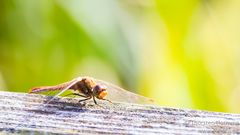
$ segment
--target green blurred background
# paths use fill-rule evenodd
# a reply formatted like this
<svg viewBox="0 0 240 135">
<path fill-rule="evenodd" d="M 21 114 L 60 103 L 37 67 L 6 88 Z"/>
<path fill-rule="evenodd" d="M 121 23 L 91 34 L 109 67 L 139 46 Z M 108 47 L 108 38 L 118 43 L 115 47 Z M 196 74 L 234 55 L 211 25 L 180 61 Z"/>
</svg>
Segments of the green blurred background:
<svg viewBox="0 0 240 135">
<path fill-rule="evenodd" d="M 30 87 L 42 85 L 54 85 L 81 76 L 90 76 L 111 82 L 127 89 L 154 99 L 162 106 L 201 109 L 216 111 L 240 113 L 240 107 L 240 59 L 240 0 L 234 0 L 121 0 L 25 0 L 0 0 L 0 90 L 27 92 Z"/>
</svg>

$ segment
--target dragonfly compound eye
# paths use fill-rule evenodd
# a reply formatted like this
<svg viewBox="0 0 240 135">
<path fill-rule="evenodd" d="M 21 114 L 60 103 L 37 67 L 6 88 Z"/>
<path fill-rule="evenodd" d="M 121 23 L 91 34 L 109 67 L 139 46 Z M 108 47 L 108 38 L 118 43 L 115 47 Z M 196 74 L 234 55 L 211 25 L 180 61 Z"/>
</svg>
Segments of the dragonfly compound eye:
<svg viewBox="0 0 240 135">
<path fill-rule="evenodd" d="M 93 90 L 94 95 L 99 99 L 103 99 L 107 94 L 106 86 L 102 85 L 96 85 Z"/>
</svg>

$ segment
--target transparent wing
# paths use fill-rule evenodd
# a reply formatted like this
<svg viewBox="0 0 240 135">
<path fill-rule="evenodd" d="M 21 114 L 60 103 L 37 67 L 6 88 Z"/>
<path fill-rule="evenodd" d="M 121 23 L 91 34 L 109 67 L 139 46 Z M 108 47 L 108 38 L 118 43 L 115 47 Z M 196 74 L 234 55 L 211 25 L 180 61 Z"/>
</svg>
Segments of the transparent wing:
<svg viewBox="0 0 240 135">
<path fill-rule="evenodd" d="M 29 93 L 55 93 L 54 96 L 49 100 L 48 101 L 46 104 L 50 103 L 53 100 L 57 97 L 64 93 L 68 90 L 79 81 L 83 78 L 79 77 L 77 78 L 76 78 L 68 82 L 53 86 L 44 86 L 32 88 Z M 52 95 L 54 94 L 46 94 L 48 95 Z"/>
<path fill-rule="evenodd" d="M 50 103 L 51 101 L 62 94 L 66 91 L 70 89 L 69 88 L 76 84 L 77 82 L 81 80 L 81 77 L 79 77 L 77 78 L 72 80 L 69 84 L 70 85 L 68 85 L 64 88 L 57 94 L 49 100 L 46 104 Z"/>
<path fill-rule="evenodd" d="M 156 106 L 156 102 L 153 100 L 137 94 L 131 92 L 123 89 L 117 86 L 107 82 L 100 80 L 94 79 L 94 80 L 97 84 L 101 84 L 106 86 L 107 88 L 108 94 L 106 98 L 107 99 L 112 101 L 123 102 L 129 103 L 144 104 L 155 104 Z"/>
</svg>

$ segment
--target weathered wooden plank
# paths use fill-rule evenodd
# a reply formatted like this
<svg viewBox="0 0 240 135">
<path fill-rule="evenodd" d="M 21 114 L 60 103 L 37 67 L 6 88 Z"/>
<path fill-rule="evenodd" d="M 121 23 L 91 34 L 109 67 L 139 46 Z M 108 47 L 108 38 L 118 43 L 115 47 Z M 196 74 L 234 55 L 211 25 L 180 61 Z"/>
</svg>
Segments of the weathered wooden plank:
<svg viewBox="0 0 240 135">
<path fill-rule="evenodd" d="M 42 95 L 6 92 L 0 92 L 0 133 L 3 134 L 13 133 L 18 134 L 24 134 L 33 133 L 41 134 L 45 133 L 50 134 L 240 134 L 240 114 L 231 114 L 212 112 L 200 111 L 185 109 L 167 108 L 163 107 L 139 105 L 135 104 L 119 103 L 100 102 L 101 106 L 97 106 L 90 101 L 85 104 L 80 104 L 77 99 L 69 98 L 65 98 L 57 99 L 47 105 L 44 103 L 50 98 Z"/>
</svg>

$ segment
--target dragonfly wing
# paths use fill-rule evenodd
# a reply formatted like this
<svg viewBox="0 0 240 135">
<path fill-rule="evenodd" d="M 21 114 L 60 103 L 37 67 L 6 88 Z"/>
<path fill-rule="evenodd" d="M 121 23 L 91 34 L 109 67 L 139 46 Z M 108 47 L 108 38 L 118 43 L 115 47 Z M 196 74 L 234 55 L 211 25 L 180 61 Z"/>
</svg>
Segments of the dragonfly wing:
<svg viewBox="0 0 240 135">
<path fill-rule="evenodd" d="M 113 84 L 100 80 L 94 79 L 94 80 L 97 84 L 101 84 L 106 86 L 107 88 L 108 94 L 106 98 L 107 99 L 112 100 L 110 101 L 125 102 L 129 103 L 144 104 L 156 104 L 153 99 L 147 98 L 145 97 L 131 92 L 123 89 Z"/>
<path fill-rule="evenodd" d="M 70 89 L 70 87 L 71 87 L 77 83 L 77 82 L 81 80 L 81 78 L 79 77 L 75 79 L 74 79 L 71 81 L 70 81 L 69 85 L 68 85 L 64 88 L 57 94 L 49 100 L 46 104 L 50 103 L 51 101 L 65 92 L 65 91 Z"/>
</svg>

